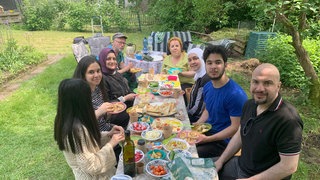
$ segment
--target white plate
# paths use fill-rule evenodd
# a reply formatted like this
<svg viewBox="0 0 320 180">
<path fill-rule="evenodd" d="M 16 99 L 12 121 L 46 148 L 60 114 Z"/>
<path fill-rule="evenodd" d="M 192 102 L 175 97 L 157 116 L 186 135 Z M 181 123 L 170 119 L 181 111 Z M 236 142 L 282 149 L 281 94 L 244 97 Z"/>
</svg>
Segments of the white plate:
<svg viewBox="0 0 320 180">
<path fill-rule="evenodd" d="M 132 180 L 132 178 L 130 176 L 122 174 L 117 175 L 113 176 L 112 175 L 111 180 Z"/>
<path fill-rule="evenodd" d="M 142 156 L 139 160 L 139 161 L 134 162 L 136 163 L 141 162 L 144 158 L 145 154 L 144 156 L 143 150 L 142 152 L 140 149 L 135 149 L 135 154 L 139 152 L 139 153 L 143 155 Z M 123 154 L 122 151 L 119 155 L 119 161 L 123 161 Z"/>
<path fill-rule="evenodd" d="M 159 114 L 159 112 L 155 113 L 154 112 L 150 112 L 146 111 L 146 114 L 151 115 L 149 116 L 162 117 L 170 116 L 176 113 L 177 112 L 176 108 L 175 111 L 173 111 L 168 114 Z M 152 106 L 162 106 L 165 102 L 154 102 L 149 104 Z M 166 101 L 167 104 L 168 103 L 175 103 L 175 101 Z"/>
<path fill-rule="evenodd" d="M 151 127 L 150 126 L 147 122 L 142 122 L 140 121 L 138 122 L 139 121 L 131 123 L 129 125 L 129 130 L 131 130 L 131 131 L 136 133 L 140 133 L 145 130 L 147 130 Z M 139 131 L 140 130 L 135 130 L 133 126 L 133 124 L 135 124 L 138 123 L 146 127 L 146 129 Z"/>
<path fill-rule="evenodd" d="M 173 127 L 172 132 L 175 133 L 179 133 L 183 128 L 183 123 L 178 119 L 171 117 L 163 117 L 159 118 L 155 118 L 152 124 L 151 125 L 152 129 L 155 129 L 162 130 L 163 124 L 167 123 L 168 124 Z M 160 119 L 161 126 L 160 126 L 157 124 Z"/>
<path fill-rule="evenodd" d="M 153 59 L 153 61 L 162 61 L 163 59 L 163 57 L 159 55 L 150 55 Z"/>
<path fill-rule="evenodd" d="M 164 160 L 158 159 L 154 160 L 153 160 L 148 163 L 145 168 L 145 169 L 147 172 L 149 174 L 154 177 L 164 177 L 169 175 L 169 170 L 166 164 L 169 162 Z M 157 175 L 153 174 L 151 168 L 149 167 L 153 166 L 157 166 L 158 165 L 162 165 L 166 171 L 167 173 L 163 175 Z"/>
<path fill-rule="evenodd" d="M 176 150 L 177 149 L 184 150 L 188 150 L 190 146 L 186 141 L 178 138 L 174 138 L 170 140 L 167 144 L 163 146 L 166 151 Z M 177 145 L 172 145 L 175 144 Z"/>
<path fill-rule="evenodd" d="M 141 133 L 141 137 L 149 141 L 155 141 L 161 138 L 162 136 L 162 131 L 156 130 L 146 130 Z M 150 133 L 153 133 L 154 135 L 154 137 L 147 137 L 146 135 Z"/>
</svg>

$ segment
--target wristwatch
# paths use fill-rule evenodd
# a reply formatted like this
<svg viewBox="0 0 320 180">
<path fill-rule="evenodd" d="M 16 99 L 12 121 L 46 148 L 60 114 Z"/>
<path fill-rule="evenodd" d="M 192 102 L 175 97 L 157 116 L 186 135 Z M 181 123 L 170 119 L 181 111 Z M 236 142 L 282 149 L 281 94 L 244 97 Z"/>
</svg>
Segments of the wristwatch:
<svg viewBox="0 0 320 180">
<path fill-rule="evenodd" d="M 118 96 L 118 100 L 121 102 L 125 102 L 125 97 L 124 96 L 120 96 L 119 98 Z"/>
</svg>

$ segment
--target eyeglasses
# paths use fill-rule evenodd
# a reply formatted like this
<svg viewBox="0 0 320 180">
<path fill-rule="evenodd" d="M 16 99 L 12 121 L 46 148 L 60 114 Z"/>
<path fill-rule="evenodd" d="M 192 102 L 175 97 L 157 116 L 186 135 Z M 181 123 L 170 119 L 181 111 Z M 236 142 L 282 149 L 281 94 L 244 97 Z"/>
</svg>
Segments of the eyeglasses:
<svg viewBox="0 0 320 180">
<path fill-rule="evenodd" d="M 249 132 L 253 124 L 254 120 L 254 118 L 250 118 L 245 124 L 243 128 L 242 127 L 242 132 L 243 136 L 246 136 Z"/>
<path fill-rule="evenodd" d="M 194 56 L 190 58 L 188 58 L 188 61 L 194 60 L 198 60 L 200 58 L 198 56 Z"/>
<path fill-rule="evenodd" d="M 125 42 L 114 40 L 118 43 L 124 45 L 126 45 L 126 42 Z"/>
</svg>

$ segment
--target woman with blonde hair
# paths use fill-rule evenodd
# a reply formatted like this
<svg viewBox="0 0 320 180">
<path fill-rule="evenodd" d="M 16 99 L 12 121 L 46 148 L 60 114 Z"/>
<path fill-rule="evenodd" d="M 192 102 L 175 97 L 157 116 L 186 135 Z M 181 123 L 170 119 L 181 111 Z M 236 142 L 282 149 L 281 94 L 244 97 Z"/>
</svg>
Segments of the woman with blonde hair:
<svg viewBox="0 0 320 180">
<path fill-rule="evenodd" d="M 188 64 L 188 57 L 186 53 L 183 49 L 183 45 L 181 39 L 177 37 L 173 37 L 169 39 L 168 44 L 169 55 L 165 57 L 161 71 L 164 73 L 174 74 L 178 74 L 181 85 L 182 90 L 186 90 L 184 89 L 190 87 L 194 84 L 193 76 L 194 78 L 195 73 L 196 72 L 191 70 Z"/>
</svg>

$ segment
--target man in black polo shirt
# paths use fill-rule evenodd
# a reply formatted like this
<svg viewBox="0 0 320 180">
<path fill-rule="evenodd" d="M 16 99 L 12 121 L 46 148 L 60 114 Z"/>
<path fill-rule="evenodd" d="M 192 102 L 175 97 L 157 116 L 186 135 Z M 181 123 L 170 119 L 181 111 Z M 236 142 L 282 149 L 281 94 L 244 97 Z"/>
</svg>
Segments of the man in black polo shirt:
<svg viewBox="0 0 320 180">
<path fill-rule="evenodd" d="M 280 78 L 280 74 L 277 68 L 271 64 L 266 63 L 260 65 L 253 71 L 250 89 L 253 99 L 247 101 L 243 108 L 241 120 L 241 125 L 237 132 L 233 137 L 225 150 L 215 163 L 220 179 L 226 179 L 247 178 L 251 177 L 255 179 L 290 179 L 292 174 L 297 170 L 301 147 L 303 123 L 298 113 L 292 105 L 284 101 L 279 93 L 281 85 Z M 233 157 L 241 148 L 242 152 L 240 157 Z"/>
</svg>

